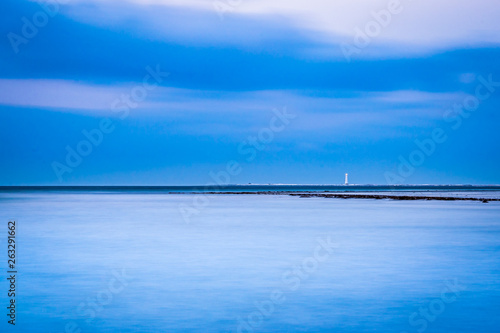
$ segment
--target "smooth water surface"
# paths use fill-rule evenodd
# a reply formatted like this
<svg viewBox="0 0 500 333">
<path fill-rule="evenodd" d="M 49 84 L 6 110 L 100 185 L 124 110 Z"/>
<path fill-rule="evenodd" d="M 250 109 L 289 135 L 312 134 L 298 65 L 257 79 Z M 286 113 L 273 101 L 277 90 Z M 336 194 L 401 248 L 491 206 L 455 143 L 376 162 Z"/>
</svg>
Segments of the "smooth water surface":
<svg viewBox="0 0 500 333">
<path fill-rule="evenodd" d="M 16 328 L 9 327 L 6 316 L 2 314 L 1 331 L 24 332 L 431 332 L 500 332 L 500 203 L 337 199 L 291 197 L 284 195 L 201 195 L 153 193 L 80 191 L 76 193 L 5 191 L 0 194 L 1 236 L 6 240 L 8 219 L 16 218 L 18 225 L 18 287 Z M 192 205 L 193 201 L 204 203 L 190 213 L 189 224 L 182 216 L 178 208 Z M 0 282 L 0 301 L 4 310 L 7 305 L 7 281 Z M 7 253 L 5 244 L 2 259 L 2 276 L 6 269 Z"/>
</svg>

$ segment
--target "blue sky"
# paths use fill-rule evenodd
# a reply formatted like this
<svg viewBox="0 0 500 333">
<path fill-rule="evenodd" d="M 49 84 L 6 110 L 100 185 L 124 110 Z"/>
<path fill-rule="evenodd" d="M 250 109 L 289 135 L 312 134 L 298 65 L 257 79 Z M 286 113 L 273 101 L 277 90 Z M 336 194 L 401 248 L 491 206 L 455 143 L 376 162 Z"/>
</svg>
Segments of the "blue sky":
<svg viewBox="0 0 500 333">
<path fill-rule="evenodd" d="M 342 0 L 280 1 L 144 0 L 126 1 L 109 0 L 9 1 L 2 2 L 0 53 L 0 185 L 97 185 L 101 184 L 154 185 L 207 184 L 215 175 L 227 172 L 227 164 L 237 162 L 239 169 L 223 179 L 230 183 L 342 183 L 346 171 L 352 183 L 457 184 L 500 184 L 499 159 L 500 53 L 500 4 L 495 1 L 352 1 Z M 107 123 L 107 134 L 101 130 L 102 122 Z M 83 133 L 94 133 L 93 142 Z"/>
</svg>

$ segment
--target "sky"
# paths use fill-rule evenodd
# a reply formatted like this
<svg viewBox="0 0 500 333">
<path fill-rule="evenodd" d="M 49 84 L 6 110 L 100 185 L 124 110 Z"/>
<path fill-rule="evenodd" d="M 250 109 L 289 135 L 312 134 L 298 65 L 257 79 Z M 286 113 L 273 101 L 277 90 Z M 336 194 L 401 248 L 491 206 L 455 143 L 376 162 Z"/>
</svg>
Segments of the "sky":
<svg viewBox="0 0 500 333">
<path fill-rule="evenodd" d="M 500 50 L 500 3 L 495 0 L 386 0 L 286 0 L 57 0 L 43 1 L 5 0 L 0 5 L 0 185 L 126 185 L 285 184 L 342 184 L 346 172 L 352 184 L 500 184 L 499 164 Z"/>
</svg>

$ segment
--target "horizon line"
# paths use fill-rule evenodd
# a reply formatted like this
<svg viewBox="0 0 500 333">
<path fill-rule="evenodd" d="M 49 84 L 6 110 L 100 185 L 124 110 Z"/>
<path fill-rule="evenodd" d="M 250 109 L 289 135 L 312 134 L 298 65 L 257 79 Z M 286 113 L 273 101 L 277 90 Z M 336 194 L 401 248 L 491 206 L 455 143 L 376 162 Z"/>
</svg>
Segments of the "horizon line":
<svg viewBox="0 0 500 333">
<path fill-rule="evenodd" d="M 500 184 L 274 184 L 270 183 L 264 184 L 257 184 L 249 183 L 247 184 L 226 184 L 220 185 L 216 184 L 194 185 L 115 185 L 109 185 L 111 184 L 103 185 L 0 185 L 0 189 L 17 188 L 177 188 L 215 188 L 238 187 L 251 187 L 260 186 L 264 187 L 277 186 L 303 187 L 304 186 L 329 187 L 378 187 L 500 187 Z"/>
</svg>

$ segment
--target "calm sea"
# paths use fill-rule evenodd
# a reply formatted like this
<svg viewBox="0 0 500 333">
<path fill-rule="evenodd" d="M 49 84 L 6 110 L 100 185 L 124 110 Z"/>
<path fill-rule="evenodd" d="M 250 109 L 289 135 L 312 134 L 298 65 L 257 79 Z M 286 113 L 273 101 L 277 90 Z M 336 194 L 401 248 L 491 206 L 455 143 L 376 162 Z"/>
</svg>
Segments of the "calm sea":
<svg viewBox="0 0 500 333">
<path fill-rule="evenodd" d="M 4 189 L 0 191 L 1 276 L 5 277 L 7 269 L 7 222 L 16 218 L 16 328 L 7 323 L 9 281 L 4 278 L 0 281 L 1 332 L 362 332 L 482 332 L 500 332 L 500 202 L 436 201 L 407 201 L 307 198 L 278 195 L 172 194 L 180 189 L 81 189 Z M 495 188 L 437 189 L 448 191 L 473 191 L 490 196 L 499 196 Z M 428 187 L 410 190 L 429 191 Z"/>
</svg>

